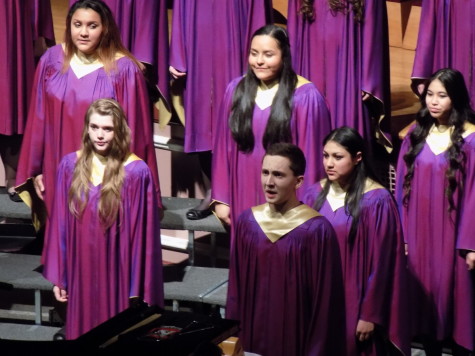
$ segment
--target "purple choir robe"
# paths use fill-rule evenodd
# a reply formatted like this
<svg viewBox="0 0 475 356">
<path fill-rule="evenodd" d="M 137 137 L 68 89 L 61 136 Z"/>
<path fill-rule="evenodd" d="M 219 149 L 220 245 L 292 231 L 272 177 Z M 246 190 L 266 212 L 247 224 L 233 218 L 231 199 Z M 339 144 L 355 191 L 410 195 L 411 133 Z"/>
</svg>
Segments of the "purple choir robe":
<svg viewBox="0 0 475 356">
<path fill-rule="evenodd" d="M 121 35 L 121 39 L 125 47 L 140 61 L 151 66 L 153 69 L 150 77 L 159 90 L 165 100 L 169 102 L 169 89 L 168 52 L 169 51 L 168 40 L 168 21 L 166 0 L 104 0 L 113 14 Z M 69 3 L 71 7 L 77 0 L 70 0 Z"/>
<path fill-rule="evenodd" d="M 91 183 L 88 200 L 81 219 L 75 218 L 68 209 L 68 194 L 78 154 L 74 152 L 64 157 L 58 168 L 55 200 L 50 220 L 47 227 L 48 243 L 45 247 L 46 259 L 43 272 L 45 278 L 68 292 L 66 334 L 67 339 L 74 339 L 129 307 L 129 297 L 139 297 L 149 304 L 163 306 L 163 288 L 159 214 L 157 208 L 157 198 L 152 175 L 147 165 L 141 160 L 135 160 L 125 165 L 125 177 L 121 195 L 122 209 L 117 221 L 106 231 L 101 227 L 98 214 L 98 207 L 101 185 L 95 186 Z"/>
<path fill-rule="evenodd" d="M 34 41 L 41 37 L 45 38 L 47 44 L 54 44 L 54 34 L 50 1 L 34 0 L 9 0 L 0 2 L 0 106 L 2 110 L 2 115 L 0 121 L 0 135 L 6 135 L 23 134 L 27 117 L 29 100 L 31 94 L 32 84 L 31 78 L 34 76 L 35 64 Z"/>
<path fill-rule="evenodd" d="M 364 194 L 360 203 L 361 213 L 358 227 L 352 248 L 348 240 L 352 219 L 346 212 L 344 207 L 340 207 L 334 211 L 327 199 L 319 212 L 329 220 L 335 230 L 340 250 L 345 290 L 346 332 L 347 355 L 384 355 L 378 350 L 384 350 L 381 340 L 388 337 L 390 342 L 404 355 L 410 355 L 410 337 L 408 327 L 409 318 L 407 292 L 407 274 L 403 238 L 399 215 L 395 202 L 390 192 L 383 188 L 368 191 Z M 360 343 L 355 338 L 357 324 L 360 319 L 374 323 L 383 335 L 379 334 L 373 343 Z M 303 203 L 313 206 L 317 197 L 322 190 L 321 181 L 308 188 Z"/>
<path fill-rule="evenodd" d="M 230 205 L 231 209 L 231 220 L 236 221 L 238 216 L 247 208 L 264 203 L 265 199 L 261 186 L 261 164 L 265 151 L 262 142 L 270 112 L 271 107 L 261 110 L 256 104 L 252 121 L 255 144 L 254 150 L 250 153 L 244 153 L 238 150 L 237 145 L 233 139 L 228 124 L 228 120 L 231 111 L 232 97 L 237 84 L 243 78 L 237 78 L 228 85 L 222 105 L 220 118 L 216 132 L 216 139 L 213 152 L 212 175 L 212 199 Z M 292 142 L 301 148 L 305 155 L 307 163 L 304 182 L 299 193 L 299 197 L 311 183 L 323 176 L 322 158 L 323 152 L 321 143 L 326 135 L 330 132 L 330 117 L 325 100 L 312 83 L 306 83 L 296 89 L 292 99 L 292 107 L 291 128 Z"/>
<path fill-rule="evenodd" d="M 40 59 L 33 82 L 33 90 L 26 129 L 21 150 L 16 185 L 24 182 L 29 178 L 42 173 L 45 185 L 44 199 L 48 213 L 53 201 L 55 188 L 54 183 L 58 164 L 64 155 L 80 148 L 85 115 L 89 106 L 95 99 L 110 98 L 117 100 L 124 110 L 131 130 L 131 150 L 146 162 L 151 169 L 158 198 L 160 192 L 156 159 L 152 133 L 152 119 L 151 108 L 144 77 L 135 64 L 127 56 L 117 60 L 117 70 L 108 75 L 102 67 L 78 79 L 71 67 L 63 74 L 62 70 L 64 53 L 61 45 L 56 45 L 48 50 Z"/>
<path fill-rule="evenodd" d="M 363 104 L 361 91 L 365 91 L 373 96 L 375 100 L 372 110 L 378 111 L 372 115 L 380 119 L 380 114 L 388 118 L 390 111 L 389 49 L 386 1 L 378 0 L 365 0 L 364 6 L 363 22 L 356 22 L 350 5 L 349 13 L 335 12 L 331 11 L 327 0 L 315 0 L 313 5 L 315 10 L 315 18 L 313 22 L 306 21 L 299 12 L 301 0 L 288 0 L 288 29 L 294 67 L 296 72 L 312 81 L 327 99 L 332 119 L 332 129 L 345 125 L 357 129 L 361 135 L 368 140 L 374 136 L 371 130 L 372 125 L 367 105 Z M 378 141 L 389 147 L 389 135 L 376 129 Z"/>
<path fill-rule="evenodd" d="M 475 100 L 475 60 L 473 54 L 475 47 L 475 23 L 473 19 L 475 15 L 475 2 L 468 0 L 423 0 L 422 4 L 420 25 L 412 76 L 413 80 L 429 78 L 433 73 L 442 68 L 450 67 L 459 70 L 464 76 L 471 98 L 473 107 Z"/>
<path fill-rule="evenodd" d="M 228 0 L 224 1 L 204 0 L 174 0 L 170 48 L 170 65 L 181 72 L 186 72 L 183 94 L 183 104 L 185 119 L 185 152 L 212 151 L 213 137 L 219 117 L 219 109 L 227 84 L 233 79 L 243 74 L 247 67 L 247 61 L 249 42 L 254 31 L 270 22 L 272 9 L 271 0 Z"/>
<path fill-rule="evenodd" d="M 402 187 L 407 170 L 403 157 L 408 151 L 410 145 L 408 133 L 402 144 L 397 167 L 396 188 L 396 197 L 401 215 L 405 240 L 408 250 L 408 264 L 410 275 L 411 311 L 413 326 L 413 335 L 425 334 L 441 341 L 447 338 L 453 338 L 456 343 L 470 350 L 475 350 L 475 276 L 473 271 L 468 271 L 465 258 L 458 253 L 467 250 L 475 250 L 475 221 L 473 213 L 475 209 L 475 132 L 464 139 L 463 151 L 466 157 L 464 188 L 463 194 L 457 190 L 454 195 L 454 201 L 459 213 L 448 211 L 449 204 L 445 192 L 446 182 L 445 174 L 448 164 L 445 152 L 435 155 L 426 142 L 416 159 L 414 174 L 411 184 L 411 193 L 408 205 L 404 206 L 403 201 L 404 193 Z"/>
<path fill-rule="evenodd" d="M 239 218 L 236 231 L 237 237 L 234 241 L 230 258 L 229 280 L 226 309 L 226 318 L 240 320 L 240 330 L 239 337 L 245 350 L 264 356 L 287 356 L 291 355 L 308 356 L 331 356 L 347 355 L 344 351 L 344 312 L 343 289 L 339 252 L 334 230 L 326 218 L 319 216 L 311 218 L 284 235 L 273 244 L 265 234 L 255 218 L 251 209 L 247 209 Z"/>
</svg>

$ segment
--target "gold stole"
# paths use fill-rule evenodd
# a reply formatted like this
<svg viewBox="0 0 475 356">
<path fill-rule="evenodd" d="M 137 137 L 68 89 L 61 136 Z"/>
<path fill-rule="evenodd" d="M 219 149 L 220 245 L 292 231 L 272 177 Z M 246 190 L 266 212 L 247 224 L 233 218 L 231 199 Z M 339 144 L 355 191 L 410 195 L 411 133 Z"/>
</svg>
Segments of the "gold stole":
<svg viewBox="0 0 475 356">
<path fill-rule="evenodd" d="M 302 204 L 284 213 L 276 212 L 271 210 L 269 204 L 266 203 L 252 208 L 253 216 L 263 231 L 271 242 L 274 243 L 280 239 L 283 236 L 304 223 L 314 217 L 321 216 L 321 214 L 304 204 Z"/>
</svg>

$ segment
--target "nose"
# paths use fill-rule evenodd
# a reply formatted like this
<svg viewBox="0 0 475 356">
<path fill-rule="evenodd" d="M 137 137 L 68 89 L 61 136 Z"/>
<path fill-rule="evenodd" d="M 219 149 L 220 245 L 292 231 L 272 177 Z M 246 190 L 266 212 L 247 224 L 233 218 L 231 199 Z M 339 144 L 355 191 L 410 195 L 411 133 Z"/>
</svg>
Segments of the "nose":
<svg viewBox="0 0 475 356">
<path fill-rule="evenodd" d="M 257 64 L 258 64 L 260 65 L 264 63 L 264 56 L 261 54 L 257 56 L 256 60 Z"/>
<path fill-rule="evenodd" d="M 324 165 L 326 168 L 330 168 L 333 167 L 334 164 L 333 159 L 329 158 L 325 158 L 327 159 L 324 159 Z"/>
<path fill-rule="evenodd" d="M 80 35 L 83 37 L 87 37 L 88 35 L 88 31 L 87 26 L 82 26 L 80 30 Z"/>
<path fill-rule="evenodd" d="M 266 179 L 265 182 L 266 186 L 273 186 L 274 184 L 274 180 L 271 174 L 269 174 Z"/>
<path fill-rule="evenodd" d="M 104 130 L 100 129 L 98 129 L 97 132 L 97 138 L 100 139 L 104 137 Z"/>
</svg>

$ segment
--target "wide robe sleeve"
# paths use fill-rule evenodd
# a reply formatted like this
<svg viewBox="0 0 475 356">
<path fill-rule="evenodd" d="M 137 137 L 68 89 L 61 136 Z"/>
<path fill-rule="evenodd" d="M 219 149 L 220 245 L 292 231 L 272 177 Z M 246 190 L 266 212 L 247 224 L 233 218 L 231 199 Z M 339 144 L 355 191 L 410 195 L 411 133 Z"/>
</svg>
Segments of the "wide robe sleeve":
<svg viewBox="0 0 475 356">
<path fill-rule="evenodd" d="M 465 179 L 463 191 L 462 203 L 460 209 L 461 214 L 458 226 L 458 234 L 456 248 L 460 250 L 466 250 L 475 251 L 475 221 L 474 217 L 475 205 L 475 133 L 473 133 L 467 137 L 464 145 L 464 149 L 466 157 L 465 174 Z"/>
<path fill-rule="evenodd" d="M 293 143 L 300 147 L 305 155 L 307 164 L 305 174 L 305 180 L 298 193 L 300 198 L 308 187 L 325 176 L 322 163 L 323 151 L 322 141 L 331 130 L 330 114 L 324 98 L 312 83 L 308 83 L 296 89 L 293 100 L 292 106 L 293 106 L 291 122 Z"/>
<path fill-rule="evenodd" d="M 127 58 L 123 58 L 118 61 L 118 65 L 120 73 L 114 82 L 114 89 L 117 96 L 117 100 L 121 105 L 126 115 L 131 132 L 131 151 L 145 161 L 149 167 L 153 178 L 157 195 L 159 207 L 162 207 L 161 201 L 159 180 L 157 164 L 153 139 L 153 124 L 151 107 L 144 76 L 136 66 Z"/>
<path fill-rule="evenodd" d="M 46 89 L 45 85 L 47 80 L 51 50 L 48 50 L 41 58 L 38 64 L 35 74 L 32 87 L 32 93 L 24 137 L 20 157 L 16 180 L 17 185 L 24 183 L 28 178 L 36 176 L 43 173 L 43 165 L 45 141 L 45 128 L 46 98 Z"/>
<path fill-rule="evenodd" d="M 73 217 L 69 210 L 68 203 L 68 195 L 74 170 L 76 158 L 75 152 L 64 157 L 59 165 L 56 180 L 56 193 L 49 224 L 47 225 L 46 236 L 42 254 L 43 274 L 49 281 L 63 289 L 68 289 L 67 273 L 69 268 L 67 263 L 68 237 L 71 232 L 72 221 Z"/>
<path fill-rule="evenodd" d="M 406 164 L 404 160 L 404 155 L 408 152 L 410 145 L 410 139 L 409 141 L 410 131 L 403 141 L 399 153 L 396 171 L 396 177 L 395 196 L 398 207 L 402 225 L 403 231 L 404 240 L 407 244 L 407 237 L 406 222 L 407 210 L 404 206 L 404 197 L 405 193 L 403 188 L 404 180 L 407 170 Z"/>
<path fill-rule="evenodd" d="M 231 201 L 231 191 L 229 175 L 231 171 L 230 165 L 232 161 L 231 157 L 233 150 L 236 145 L 232 138 L 228 124 L 231 111 L 232 99 L 234 91 L 241 78 L 237 78 L 231 82 L 228 86 L 220 108 L 220 113 L 215 135 L 214 136 L 212 163 L 212 178 L 211 182 L 212 186 L 212 194 L 213 200 L 230 205 Z"/>
<path fill-rule="evenodd" d="M 173 11 L 172 26 L 170 44 L 170 57 L 169 61 L 171 66 L 181 72 L 187 72 L 187 68 L 186 33 L 186 26 L 187 22 L 186 11 L 186 0 L 175 0 L 173 4 Z"/>
<path fill-rule="evenodd" d="M 149 304 L 163 306 L 164 301 L 162 263 L 162 258 L 160 236 L 160 219 L 157 204 L 157 199 L 152 175 L 149 168 L 142 164 L 139 170 L 134 168 L 134 175 L 131 179 L 131 181 L 123 191 L 124 196 L 123 199 L 125 213 L 124 218 L 129 220 L 130 231 L 129 232 L 131 248 L 126 250 L 131 252 L 130 281 L 130 286 L 129 297 L 139 297 Z"/>
<path fill-rule="evenodd" d="M 358 234 L 364 234 L 366 238 L 356 239 L 360 241 L 366 241 L 369 245 L 366 266 L 367 270 L 364 274 L 367 279 L 361 283 L 363 288 L 360 308 L 359 319 L 372 322 L 382 327 L 389 336 L 390 341 L 406 355 L 410 355 L 410 336 L 408 332 L 408 302 L 406 297 L 407 285 L 407 275 L 402 232 L 397 208 L 390 193 L 385 190 L 378 189 L 367 193 L 375 196 L 365 204 L 359 221 Z"/>
</svg>

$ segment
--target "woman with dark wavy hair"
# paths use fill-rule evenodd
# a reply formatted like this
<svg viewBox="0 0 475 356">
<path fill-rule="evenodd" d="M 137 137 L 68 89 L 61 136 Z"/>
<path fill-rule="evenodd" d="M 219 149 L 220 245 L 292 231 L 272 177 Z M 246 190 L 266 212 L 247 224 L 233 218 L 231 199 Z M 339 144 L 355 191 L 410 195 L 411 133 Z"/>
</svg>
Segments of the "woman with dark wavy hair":
<svg viewBox="0 0 475 356">
<path fill-rule="evenodd" d="M 43 251 L 46 256 L 43 273 L 54 285 L 53 292 L 58 302 L 67 302 L 66 335 L 67 339 L 74 339 L 127 308 L 131 298 L 140 298 L 151 304 L 163 305 L 163 289 L 160 235 L 160 224 L 156 192 L 151 172 L 146 163 L 130 151 L 131 136 L 124 112 L 116 101 L 109 99 L 100 99 L 92 103 L 86 114 L 80 151 L 70 153 L 63 158 L 58 168 L 55 199 L 46 233 L 48 237 Z"/>
<path fill-rule="evenodd" d="M 475 220 L 472 215 L 475 208 L 475 136 L 474 113 L 470 105 L 469 95 L 463 76 L 459 71 L 446 68 L 435 72 L 427 82 L 421 98 L 421 108 L 417 115 L 416 123 L 404 140 L 399 155 L 396 194 L 401 214 L 411 276 L 410 288 L 413 325 L 413 336 L 420 336 L 428 355 L 441 355 L 443 342 L 450 342 L 455 355 L 468 355 L 469 350 L 474 350 L 475 340 L 475 287 L 474 283 L 475 255 Z"/>
<path fill-rule="evenodd" d="M 406 326 L 408 320 L 406 286 L 407 281 L 403 239 L 398 210 L 392 194 L 381 184 L 372 167 L 370 158 L 367 153 L 365 141 L 355 129 L 344 126 L 332 131 L 323 142 L 323 163 L 326 173 L 326 178 L 318 182 L 307 190 L 303 202 L 313 207 L 329 220 L 336 232 L 340 250 L 345 294 L 346 334 L 346 345 L 347 355 L 387 355 L 390 349 L 397 349 L 404 355 L 410 355 L 410 341 Z"/>
<path fill-rule="evenodd" d="M 218 217 L 228 224 L 235 220 L 241 212 L 250 207 L 263 203 L 265 199 L 259 186 L 261 158 L 269 145 L 278 142 L 290 142 L 300 147 L 307 157 L 307 171 L 305 181 L 313 182 L 322 174 L 321 161 L 321 148 L 318 143 L 330 130 L 330 119 L 325 100 L 312 83 L 296 74 L 293 70 L 288 36 L 286 30 L 276 25 L 268 25 L 259 29 L 253 34 L 248 59 L 249 66 L 246 75 L 235 79 L 229 84 L 224 98 L 213 151 L 212 178 L 212 197 L 216 201 L 215 210 Z"/>
</svg>

